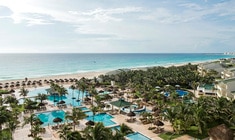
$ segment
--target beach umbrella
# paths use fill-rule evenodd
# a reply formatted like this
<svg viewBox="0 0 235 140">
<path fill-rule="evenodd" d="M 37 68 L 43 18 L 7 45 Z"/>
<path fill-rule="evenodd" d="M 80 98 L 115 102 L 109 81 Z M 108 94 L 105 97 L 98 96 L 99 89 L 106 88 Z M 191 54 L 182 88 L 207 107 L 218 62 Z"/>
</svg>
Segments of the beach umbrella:
<svg viewBox="0 0 235 140">
<path fill-rule="evenodd" d="M 56 104 L 64 104 L 66 102 L 62 100 L 63 101 L 61 101 Z"/>
<path fill-rule="evenodd" d="M 21 85 L 18 83 L 14 86 L 19 87 Z"/>
<path fill-rule="evenodd" d="M 10 86 L 6 85 L 5 84 L 4 88 L 8 88 Z"/>
<path fill-rule="evenodd" d="M 16 91 L 12 89 L 8 92 L 13 93 Z"/>
<path fill-rule="evenodd" d="M 3 85 L 1 82 L 0 85 Z"/>
<path fill-rule="evenodd" d="M 103 90 L 99 90 L 99 93 L 104 93 L 104 91 Z"/>
<path fill-rule="evenodd" d="M 127 115 L 127 116 L 132 117 L 136 116 L 136 114 L 132 111 L 130 111 Z"/>
<path fill-rule="evenodd" d="M 15 87 L 13 86 L 15 85 L 10 85 L 11 88 Z"/>
<path fill-rule="evenodd" d="M 159 126 L 163 126 L 164 124 L 162 121 L 158 120 L 154 122 L 154 125 L 157 125 L 159 128 Z"/>
<path fill-rule="evenodd" d="M 45 104 L 43 103 L 39 103 L 38 106 L 45 106 Z"/>
<path fill-rule="evenodd" d="M 0 89 L 2 89 L 2 86 L 0 86 Z"/>
<path fill-rule="evenodd" d="M 92 126 L 95 124 L 93 121 L 90 120 L 84 124 Z"/>
<path fill-rule="evenodd" d="M 53 120 L 54 123 L 58 123 L 63 121 L 64 120 L 58 117 L 57 117 L 54 119 Z"/>
</svg>

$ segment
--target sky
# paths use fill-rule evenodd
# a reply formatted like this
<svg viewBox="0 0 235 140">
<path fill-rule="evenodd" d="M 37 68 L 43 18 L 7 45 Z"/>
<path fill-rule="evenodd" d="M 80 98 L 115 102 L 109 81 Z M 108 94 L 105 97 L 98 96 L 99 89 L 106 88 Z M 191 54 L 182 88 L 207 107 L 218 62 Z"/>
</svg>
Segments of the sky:
<svg viewBox="0 0 235 140">
<path fill-rule="evenodd" d="M 235 52 L 235 0 L 0 0 L 0 53 L 208 53 Z"/>
</svg>

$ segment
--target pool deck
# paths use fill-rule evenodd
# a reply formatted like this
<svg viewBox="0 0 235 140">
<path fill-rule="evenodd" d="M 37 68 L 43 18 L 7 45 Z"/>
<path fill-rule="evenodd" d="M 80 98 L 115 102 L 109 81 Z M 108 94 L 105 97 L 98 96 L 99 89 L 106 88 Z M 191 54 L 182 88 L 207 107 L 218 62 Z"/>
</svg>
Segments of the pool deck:
<svg viewBox="0 0 235 140">
<path fill-rule="evenodd" d="M 115 118 L 110 119 L 113 121 L 118 124 L 112 125 L 113 126 L 119 125 L 123 123 L 124 123 L 130 127 L 136 132 L 138 132 L 144 135 L 152 140 L 162 140 L 158 135 L 147 129 L 151 126 L 151 124 L 147 124 L 147 125 L 142 124 L 140 120 L 138 115 L 134 118 L 136 118 L 136 121 L 132 123 L 127 122 L 126 119 L 130 118 L 126 115 L 118 114 L 116 115 L 111 115 Z M 30 130 L 30 125 L 28 124 L 23 127 L 24 128 L 21 127 L 16 130 L 13 136 L 15 138 L 13 139 L 26 140 L 33 140 L 33 138 L 28 136 L 30 133 L 29 128 Z M 47 126 L 43 128 L 47 129 L 45 134 L 39 134 L 43 139 L 44 140 L 59 140 L 59 135 L 57 132 L 57 130 L 54 130 L 50 127 L 52 126 Z M 85 123 L 88 121 L 85 119 L 81 120 L 80 121 L 80 125 L 75 127 L 76 129 L 80 131 L 84 129 L 86 127 Z M 52 104 L 48 103 L 50 104 L 46 105 L 47 109 L 46 111 L 51 111 L 58 110 L 62 110 L 60 109 Z M 168 122 L 164 122 L 164 131 L 168 131 L 172 132 L 173 131 L 170 123 Z M 72 106 L 68 105 L 67 108 L 63 109 L 66 113 L 66 111 L 70 111 L 72 110 Z M 28 116 L 31 114 L 22 114 L 21 116 L 21 122 L 23 122 L 23 118 L 22 116 Z M 90 108 L 90 106 L 89 105 L 81 106 L 81 107 L 85 107 Z M 45 112 L 45 111 L 38 111 L 36 112 L 33 113 L 38 113 Z M 146 108 L 150 110 L 152 109 L 150 108 Z"/>
</svg>

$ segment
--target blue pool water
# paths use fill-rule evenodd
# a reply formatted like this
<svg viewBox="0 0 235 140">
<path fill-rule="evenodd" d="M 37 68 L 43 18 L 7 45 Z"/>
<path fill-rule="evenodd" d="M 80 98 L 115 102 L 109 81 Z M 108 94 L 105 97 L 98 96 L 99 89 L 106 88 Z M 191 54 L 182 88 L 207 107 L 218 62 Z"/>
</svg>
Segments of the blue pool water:
<svg viewBox="0 0 235 140">
<path fill-rule="evenodd" d="M 151 140 L 151 139 L 145 136 L 138 132 L 134 133 L 133 133 L 126 136 L 129 140 Z"/>
<path fill-rule="evenodd" d="M 176 91 L 180 97 L 184 96 L 184 95 L 188 94 L 188 92 L 183 90 L 176 90 Z M 164 94 L 167 98 L 168 96 L 169 98 L 170 94 L 169 92 L 165 92 Z"/>
<path fill-rule="evenodd" d="M 40 113 L 36 113 L 37 117 L 44 123 L 41 125 L 46 126 L 49 124 L 50 125 L 54 125 L 57 124 L 53 122 L 54 119 L 58 117 L 62 119 L 63 120 L 62 122 L 63 124 L 66 120 L 65 119 L 65 112 L 62 110 L 54 110 L 56 111 L 52 111 Z"/>
<path fill-rule="evenodd" d="M 36 88 L 32 90 L 29 90 L 29 92 L 27 96 L 32 97 L 36 96 L 40 93 L 43 94 L 47 94 L 46 90 L 44 89 L 46 88 Z"/>
<path fill-rule="evenodd" d="M 189 92 L 187 92 L 183 90 L 176 90 L 176 91 L 179 95 L 181 97 L 188 93 Z"/>
<path fill-rule="evenodd" d="M 83 111 L 88 111 L 90 110 L 86 107 L 79 107 L 79 109 L 81 109 Z"/>
<path fill-rule="evenodd" d="M 120 130 L 120 126 L 119 125 L 117 126 L 111 127 L 112 130 L 116 130 L 114 129 Z"/>
<path fill-rule="evenodd" d="M 68 92 L 68 94 L 64 96 L 63 97 L 62 95 L 62 100 L 66 102 L 67 105 L 78 106 L 82 105 L 81 104 L 81 102 L 82 101 L 77 101 L 78 98 L 81 100 L 83 96 L 84 99 L 88 93 L 84 93 L 84 96 L 79 90 L 75 90 L 73 91 L 72 89 L 68 88 L 66 88 Z M 47 93 L 45 89 L 47 88 L 36 88 L 34 89 L 30 91 L 29 90 L 28 97 L 29 97 L 34 100 L 34 98 L 32 98 L 38 95 L 38 93 L 48 94 Z M 59 100 L 60 102 L 61 98 L 61 97 L 52 95 L 50 95 L 49 97 L 48 95 L 48 100 L 52 102 L 56 105 Z M 19 99 L 19 101 L 22 105 L 23 102 L 23 99 Z M 56 102 L 54 102 L 55 100 Z"/>
<path fill-rule="evenodd" d="M 96 122 L 101 122 L 105 125 L 103 126 L 108 126 L 116 124 L 116 123 L 111 120 L 113 117 L 111 115 L 104 113 L 99 113 L 101 114 L 96 114 L 94 117 L 94 121 Z M 92 120 L 93 122 L 93 117 L 94 116 L 90 115 L 85 119 L 90 120 Z"/>
<path fill-rule="evenodd" d="M 93 116 L 93 113 L 91 111 L 87 111 L 84 113 L 88 116 Z"/>
</svg>

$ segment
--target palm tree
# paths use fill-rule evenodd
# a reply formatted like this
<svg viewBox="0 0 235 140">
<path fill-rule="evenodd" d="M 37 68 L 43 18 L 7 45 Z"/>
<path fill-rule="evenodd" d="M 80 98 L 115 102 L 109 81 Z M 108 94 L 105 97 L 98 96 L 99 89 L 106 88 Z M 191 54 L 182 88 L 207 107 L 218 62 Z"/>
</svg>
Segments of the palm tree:
<svg viewBox="0 0 235 140">
<path fill-rule="evenodd" d="M 57 87 L 57 91 L 60 97 L 61 97 L 61 102 L 63 100 L 62 97 L 63 96 L 66 94 L 68 94 L 68 93 L 67 89 L 62 86 L 61 85 L 58 89 Z"/>
<path fill-rule="evenodd" d="M 80 79 L 76 84 L 79 89 L 82 93 L 82 100 L 83 102 L 84 95 L 87 88 L 86 81 L 85 82 L 86 79 L 84 77 Z"/>
<path fill-rule="evenodd" d="M 87 115 L 83 112 L 82 111 L 80 108 L 73 108 L 71 113 L 69 112 L 66 113 L 66 119 L 68 119 L 72 121 L 73 121 L 73 129 L 75 132 L 75 126 L 78 125 L 79 125 L 79 120 L 81 120 L 85 118 L 86 116 Z"/>
<path fill-rule="evenodd" d="M 42 132 L 43 132 L 43 130 L 40 124 L 37 123 L 33 125 L 30 131 L 31 132 L 31 136 L 34 138 L 38 138 L 38 134 Z"/>
<path fill-rule="evenodd" d="M 35 98 L 41 101 L 39 102 L 41 103 L 45 100 L 47 100 L 47 95 L 46 94 L 38 93 L 37 97 Z"/>
<path fill-rule="evenodd" d="M 24 98 L 24 100 L 27 95 L 28 95 L 29 91 L 23 87 L 22 87 L 19 92 L 20 92 L 20 96 L 23 96 Z"/>
<path fill-rule="evenodd" d="M 23 128 L 26 124 L 30 124 L 31 129 L 30 127 L 31 136 L 33 136 L 35 135 L 38 136 L 36 135 L 37 133 L 38 132 L 34 132 L 38 129 L 39 129 L 37 125 L 39 125 L 38 122 L 39 122 L 39 118 L 36 118 L 38 117 L 34 114 L 32 114 L 28 117 L 25 117 L 24 115 L 24 121 L 22 125 Z M 36 133 L 36 134 L 34 134 L 32 133 Z"/>
<path fill-rule="evenodd" d="M 70 88 L 71 89 L 73 90 L 72 95 L 72 99 L 75 99 L 74 95 L 74 91 L 76 88 L 76 86 L 75 85 L 71 85 Z"/>
<path fill-rule="evenodd" d="M 94 123 L 94 118 L 96 114 L 99 110 L 99 107 L 95 106 L 93 106 L 92 105 L 91 110 L 93 114 L 92 118 L 93 116 L 93 121 Z"/>
<path fill-rule="evenodd" d="M 199 82 L 193 81 L 191 83 L 191 87 L 192 87 L 194 91 L 194 95 L 195 95 L 195 91 L 199 85 Z"/>
<path fill-rule="evenodd" d="M 110 140 L 112 137 L 112 130 L 108 128 L 107 128 L 102 124 L 104 123 L 99 122 L 97 123 L 96 123 L 94 127 L 88 126 L 84 129 L 83 133 L 85 138 L 88 140 Z"/>
<path fill-rule="evenodd" d="M 57 132 L 59 133 L 59 137 L 63 140 L 68 140 L 68 134 L 72 133 L 71 132 L 71 130 L 72 128 L 67 125 L 65 125 Z"/>
<path fill-rule="evenodd" d="M 124 136 L 128 135 L 129 134 L 133 133 L 133 130 L 125 124 L 123 122 L 120 126 L 120 133 Z"/>
<path fill-rule="evenodd" d="M 116 129 L 114 133 L 110 139 L 115 140 L 126 140 L 122 133 L 118 130 Z"/>
<path fill-rule="evenodd" d="M 81 133 L 78 131 L 70 131 L 67 135 L 67 140 L 86 140 L 86 139 L 82 137 Z"/>
<path fill-rule="evenodd" d="M 11 114 L 7 109 L 5 106 L 0 106 L 0 132 L 2 129 L 2 125 L 6 123 L 10 120 L 11 116 Z"/>
<path fill-rule="evenodd" d="M 95 90 L 95 86 L 90 86 L 89 89 L 89 93 L 91 97 L 92 105 L 93 106 L 94 105 L 93 103 L 93 99 L 97 94 L 98 96 L 98 93 L 96 89 Z"/>
<path fill-rule="evenodd" d="M 8 97 L 4 98 L 3 102 L 7 104 L 11 104 L 10 105 L 12 108 L 16 106 L 17 105 L 19 101 L 14 97 L 12 96 L 6 96 Z"/>
</svg>

